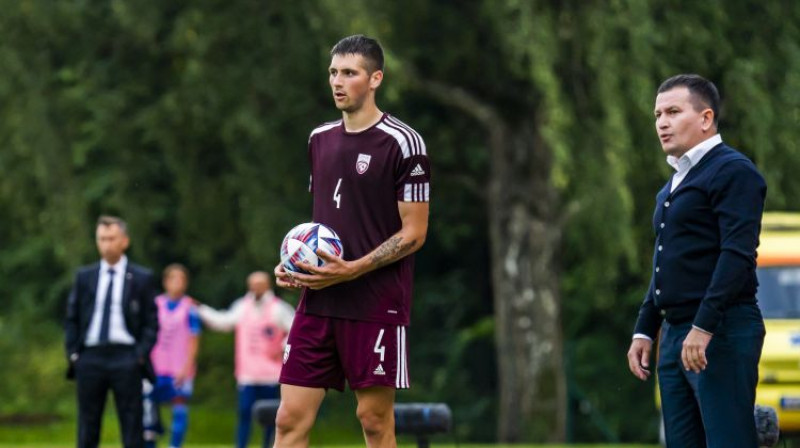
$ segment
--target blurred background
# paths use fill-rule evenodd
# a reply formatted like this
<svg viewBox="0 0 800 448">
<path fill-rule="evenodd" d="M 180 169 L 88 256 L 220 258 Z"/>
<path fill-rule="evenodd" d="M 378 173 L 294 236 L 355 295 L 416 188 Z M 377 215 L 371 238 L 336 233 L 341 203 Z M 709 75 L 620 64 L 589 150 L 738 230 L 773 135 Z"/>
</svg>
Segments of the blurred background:
<svg viewBox="0 0 800 448">
<path fill-rule="evenodd" d="M 245 275 L 256 269 L 272 270 L 284 232 L 311 216 L 306 145 L 309 132 L 319 123 L 339 118 L 326 81 L 330 47 L 342 37 L 359 32 L 379 39 L 387 53 L 386 77 L 377 97 L 379 106 L 414 127 L 425 138 L 433 169 L 431 224 L 427 243 L 417 256 L 414 304 L 409 340 L 413 389 L 399 394 L 399 401 L 448 402 L 455 416 L 454 439 L 465 442 L 656 442 L 659 429 L 653 381 L 641 383 L 628 372 L 626 357 L 632 327 L 648 283 L 652 238 L 650 223 L 655 194 L 671 174 L 653 128 L 655 88 L 667 77 L 682 72 L 698 73 L 717 83 L 723 97 L 721 132 L 725 141 L 754 160 L 769 183 L 767 210 L 800 211 L 800 3 L 795 1 L 541 0 L 272 1 L 234 0 L 0 0 L 0 441 L 65 441 L 74 438 L 75 413 L 74 384 L 66 381 L 61 320 L 76 267 L 97 260 L 93 226 L 99 214 L 117 214 L 128 221 L 133 243 L 128 257 L 159 272 L 171 261 L 191 268 L 190 294 L 204 303 L 223 308 L 245 292 Z M 232 335 L 203 332 L 188 442 L 228 443 L 233 437 L 236 399 Z M 355 442 L 361 440 L 352 394 L 330 393 L 321 413 L 316 440 Z M 297 293 L 276 291 L 295 305 Z"/>
</svg>

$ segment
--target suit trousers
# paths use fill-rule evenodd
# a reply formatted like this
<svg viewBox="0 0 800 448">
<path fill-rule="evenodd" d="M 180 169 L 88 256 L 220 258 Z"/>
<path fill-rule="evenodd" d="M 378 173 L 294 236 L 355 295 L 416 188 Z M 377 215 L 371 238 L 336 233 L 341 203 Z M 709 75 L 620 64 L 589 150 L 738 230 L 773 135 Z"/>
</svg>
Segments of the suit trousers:
<svg viewBox="0 0 800 448">
<path fill-rule="evenodd" d="M 133 346 L 112 345 L 99 347 L 88 347 L 81 354 L 75 365 L 78 406 L 78 448 L 97 448 L 100 441 L 102 419 L 108 391 L 112 391 L 116 408 L 124 448 L 140 448 L 144 447 L 143 436 L 143 422 L 142 369 Z"/>
<path fill-rule="evenodd" d="M 658 375 L 667 447 L 678 448 L 757 448 L 757 438 L 754 416 L 755 393 L 758 380 L 758 366 L 765 334 L 763 319 L 757 304 L 739 304 L 725 309 L 721 323 L 715 332 L 706 350 L 707 368 L 699 373 L 685 370 L 681 359 L 682 343 L 692 327 L 692 322 L 675 325 L 664 322 L 661 331 L 658 367 Z"/>
</svg>

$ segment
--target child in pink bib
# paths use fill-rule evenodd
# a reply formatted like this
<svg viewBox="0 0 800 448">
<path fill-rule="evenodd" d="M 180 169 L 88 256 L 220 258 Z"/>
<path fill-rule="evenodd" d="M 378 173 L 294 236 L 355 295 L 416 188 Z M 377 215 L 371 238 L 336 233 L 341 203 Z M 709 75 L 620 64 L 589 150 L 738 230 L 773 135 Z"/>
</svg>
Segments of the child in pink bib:
<svg viewBox="0 0 800 448">
<path fill-rule="evenodd" d="M 185 295 L 188 284 L 188 271 L 183 265 L 171 264 L 164 271 L 163 279 L 165 292 L 155 299 L 158 311 L 159 327 L 157 342 L 151 353 L 151 360 L 157 376 L 156 385 L 145 385 L 145 448 L 155 448 L 157 435 L 164 433 L 159 416 L 159 405 L 170 401 L 172 409 L 172 422 L 170 448 L 180 448 L 188 428 L 188 401 L 192 394 L 194 377 L 196 372 L 195 361 L 201 329 L 201 323 L 194 300 Z"/>
</svg>

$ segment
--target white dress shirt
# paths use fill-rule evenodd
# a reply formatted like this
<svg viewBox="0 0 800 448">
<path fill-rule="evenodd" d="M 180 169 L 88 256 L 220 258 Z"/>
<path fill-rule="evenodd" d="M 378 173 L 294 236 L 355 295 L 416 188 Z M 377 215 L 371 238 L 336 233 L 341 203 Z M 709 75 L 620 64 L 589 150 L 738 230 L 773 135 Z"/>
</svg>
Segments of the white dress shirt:
<svg viewBox="0 0 800 448">
<path fill-rule="evenodd" d="M 670 193 L 674 191 L 684 179 L 693 166 L 697 165 L 700 161 L 709 151 L 722 142 L 721 134 L 717 134 L 705 140 L 689 150 L 679 158 L 672 156 L 667 156 L 667 163 L 677 171 L 673 176 Z"/>
<path fill-rule="evenodd" d="M 716 134 L 698 144 L 686 152 L 679 158 L 669 155 L 666 159 L 667 163 L 677 171 L 673 176 L 671 186 L 670 193 L 674 192 L 675 190 L 685 178 L 693 166 L 698 164 L 707 153 L 722 142 L 721 134 Z M 637 333 L 633 335 L 633 339 L 643 339 L 652 340 L 646 334 Z M 709 334 L 709 332 L 693 325 L 694 328 Z"/>
<path fill-rule="evenodd" d="M 136 341 L 128 331 L 125 322 L 122 306 L 124 286 L 124 281 L 126 281 L 127 257 L 123 255 L 121 259 L 113 266 L 108 264 L 105 260 L 101 260 L 94 310 L 85 340 L 85 346 L 95 346 L 100 344 L 99 340 L 103 311 L 111 276 L 108 269 L 114 269 L 112 297 L 109 320 L 109 343 L 118 344 L 134 345 Z"/>
</svg>

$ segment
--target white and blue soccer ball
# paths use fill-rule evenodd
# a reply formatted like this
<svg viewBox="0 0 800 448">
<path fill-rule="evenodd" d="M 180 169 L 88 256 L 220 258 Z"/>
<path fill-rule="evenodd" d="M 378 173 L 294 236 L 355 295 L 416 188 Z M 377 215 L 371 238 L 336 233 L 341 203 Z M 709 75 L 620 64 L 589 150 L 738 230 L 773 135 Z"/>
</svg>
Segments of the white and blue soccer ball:
<svg viewBox="0 0 800 448">
<path fill-rule="evenodd" d="M 341 257 L 343 252 L 343 246 L 340 238 L 332 229 L 322 224 L 310 222 L 297 225 L 287 233 L 281 245 L 280 255 L 285 269 L 292 272 L 307 273 L 296 265 L 301 261 L 314 266 L 321 266 L 325 264 L 322 258 L 318 257 L 315 251 L 318 249 L 334 256 Z"/>
</svg>

